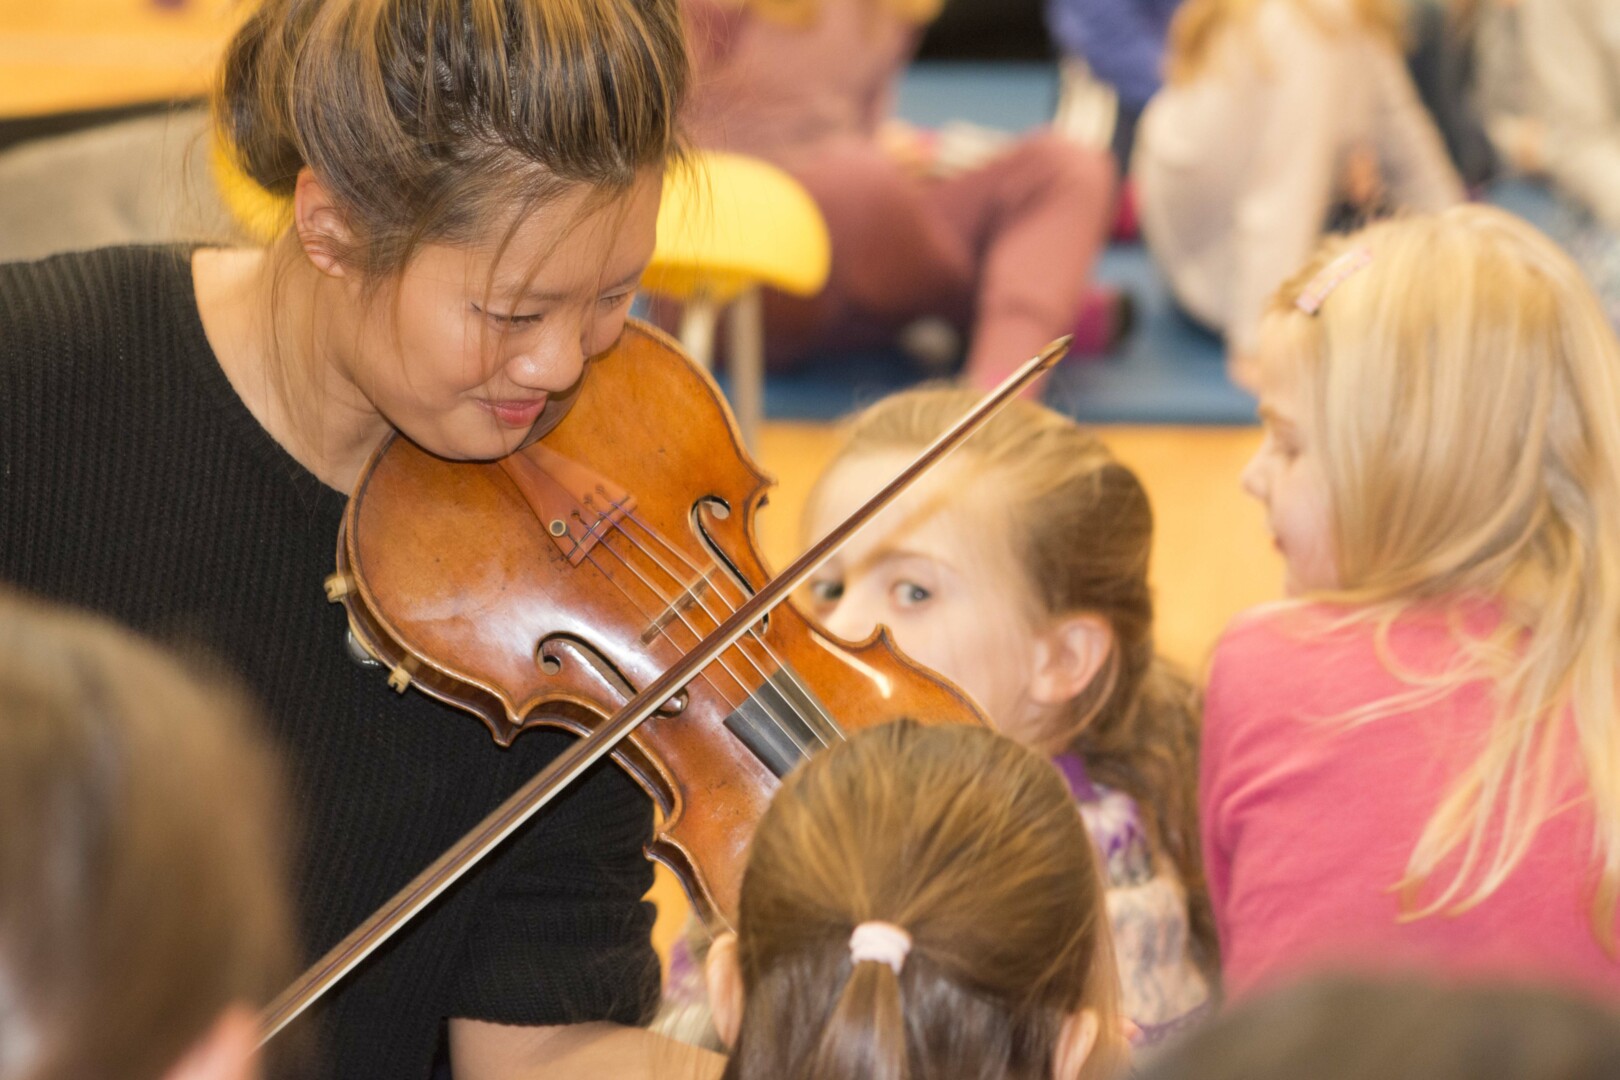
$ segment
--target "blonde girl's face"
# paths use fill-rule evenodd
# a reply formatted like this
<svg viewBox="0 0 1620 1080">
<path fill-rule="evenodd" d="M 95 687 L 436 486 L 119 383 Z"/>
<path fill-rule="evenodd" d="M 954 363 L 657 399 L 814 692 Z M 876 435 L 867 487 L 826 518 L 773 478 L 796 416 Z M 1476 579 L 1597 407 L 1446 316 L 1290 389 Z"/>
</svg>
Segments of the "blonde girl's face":
<svg viewBox="0 0 1620 1080">
<path fill-rule="evenodd" d="M 1333 536 L 1334 519 L 1321 452 L 1310 422 L 1310 414 L 1291 363 L 1267 356 L 1263 349 L 1258 381 L 1260 416 L 1265 429 L 1262 444 L 1242 474 L 1242 488 L 1264 506 L 1274 543 L 1285 560 L 1285 588 L 1291 597 L 1340 585 Z"/>
<path fill-rule="evenodd" d="M 563 196 L 520 225 L 497 262 L 493 248 L 424 247 L 399 276 L 395 291 L 367 306 L 347 355 L 347 377 L 384 418 L 425 449 L 452 459 L 488 460 L 504 456 L 521 446 L 549 399 L 571 388 L 581 377 L 589 358 L 610 348 L 622 333 L 633 296 L 654 249 L 661 181 L 648 176 L 623 199 L 597 208 L 583 207 L 584 189 Z"/>
<path fill-rule="evenodd" d="M 1030 687 L 1037 662 L 1037 634 L 1026 571 L 1015 560 L 992 476 L 971 476 L 948 462 L 922 479 L 862 530 L 813 577 L 808 587 L 811 611 L 835 636 L 860 641 L 885 625 L 902 652 L 963 688 L 1004 732 L 1021 741 L 1034 742 L 1036 723 L 1046 711 L 1031 698 Z M 824 477 L 806 522 L 808 537 L 818 539 L 857 508 L 913 459 L 913 453 L 887 450 L 846 456 Z"/>
</svg>

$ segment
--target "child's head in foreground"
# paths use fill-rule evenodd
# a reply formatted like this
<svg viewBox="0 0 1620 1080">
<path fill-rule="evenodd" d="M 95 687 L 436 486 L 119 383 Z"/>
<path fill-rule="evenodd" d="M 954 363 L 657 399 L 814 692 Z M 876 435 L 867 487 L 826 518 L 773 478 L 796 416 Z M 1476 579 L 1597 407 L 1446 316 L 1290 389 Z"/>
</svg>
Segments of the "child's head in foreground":
<svg viewBox="0 0 1620 1080">
<path fill-rule="evenodd" d="M 1116 983 L 1100 880 L 1091 844 L 1063 780 L 1046 760 L 1011 740 L 971 726 L 928 727 L 904 721 L 859 733 L 814 758 L 788 777 L 757 830 L 743 884 L 737 933 L 718 938 L 707 963 L 717 1030 L 734 1047 L 727 1078 L 961 1078 L 1059 1080 L 1108 1075 L 1122 1052 Z"/>
<path fill-rule="evenodd" d="M 272 766 L 236 694 L 190 676 L 170 656 L 105 622 L 0 594 L 0 1080 L 74 1080 L 115 1077 L 125 1080 L 242 1080 L 257 1074 L 254 1012 L 286 978 L 291 945 L 279 828 L 281 813 Z"/>
<path fill-rule="evenodd" d="M 1568 256 L 1529 225 L 1500 210 L 1472 206 L 1377 224 L 1327 243 L 1313 261 L 1281 289 L 1262 326 L 1259 356 L 1265 443 L 1243 476 L 1246 489 L 1262 502 L 1287 567 L 1289 591 L 1389 620 L 1417 605 L 1490 604 L 1501 617 L 1482 639 L 1457 635 L 1460 660 L 1449 677 L 1494 682 L 1499 716 L 1482 751 L 1439 805 L 1412 857 L 1408 887 L 1444 868 L 1451 879 L 1432 911 L 1484 897 L 1517 862 L 1550 808 L 1545 795 L 1562 747 L 1575 747 L 1590 783 L 1596 819 L 1594 933 L 1615 949 L 1615 900 L 1620 891 L 1620 726 L 1615 723 L 1616 672 L 1620 672 L 1620 347 L 1591 289 Z"/>
<path fill-rule="evenodd" d="M 1444 987 L 1416 981 L 1390 982 L 1344 978 L 1315 981 L 1244 1004 L 1186 1038 L 1143 1073 L 1143 1080 L 1559 1080 L 1605 1080 L 1620 1074 L 1620 1018 L 1596 1005 L 1547 990 L 1506 986 Z"/>
</svg>

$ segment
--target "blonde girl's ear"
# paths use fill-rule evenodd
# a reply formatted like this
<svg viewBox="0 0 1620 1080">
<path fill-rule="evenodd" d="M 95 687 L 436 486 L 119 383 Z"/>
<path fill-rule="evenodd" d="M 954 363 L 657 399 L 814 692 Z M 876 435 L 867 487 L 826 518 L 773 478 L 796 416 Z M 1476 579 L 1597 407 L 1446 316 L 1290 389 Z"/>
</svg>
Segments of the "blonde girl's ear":
<svg viewBox="0 0 1620 1080">
<path fill-rule="evenodd" d="M 307 166 L 298 172 L 293 199 L 293 223 L 302 249 L 312 265 L 325 274 L 335 277 L 343 277 L 346 269 L 341 255 L 351 247 L 353 236 L 345 216 L 328 189 Z"/>
<path fill-rule="evenodd" d="M 164 1076 L 162 1080 L 258 1080 L 261 1074 L 258 1065 L 258 1028 L 255 1015 L 247 1006 L 238 1004 L 227 1008 L 208 1030 Z"/>
<path fill-rule="evenodd" d="M 1064 616 L 1053 621 L 1036 639 L 1031 677 L 1029 683 L 1031 696 L 1038 705 L 1057 706 L 1073 700 L 1085 691 L 1105 665 L 1115 645 L 1113 630 L 1104 618 L 1091 612 Z"/>
<path fill-rule="evenodd" d="M 716 1033 L 727 1047 L 735 1047 L 742 1019 L 744 997 L 735 932 L 727 930 L 714 937 L 705 962 L 705 981 Z"/>
<path fill-rule="evenodd" d="M 1097 1044 L 1100 1033 L 1100 1019 L 1096 1010 L 1087 1008 L 1068 1015 L 1063 1022 L 1053 1056 L 1053 1080 L 1079 1080 L 1086 1064 Z"/>
</svg>

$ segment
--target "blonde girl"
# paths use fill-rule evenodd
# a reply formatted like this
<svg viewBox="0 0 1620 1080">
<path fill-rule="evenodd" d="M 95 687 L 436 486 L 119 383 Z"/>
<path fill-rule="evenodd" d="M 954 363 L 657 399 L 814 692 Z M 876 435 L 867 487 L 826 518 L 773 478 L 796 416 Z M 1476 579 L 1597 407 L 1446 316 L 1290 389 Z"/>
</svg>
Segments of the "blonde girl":
<svg viewBox="0 0 1620 1080">
<path fill-rule="evenodd" d="M 1333 966 L 1422 967 L 1450 975 L 1509 975 L 1559 980 L 1620 999 L 1615 900 L 1620 892 L 1620 725 L 1615 721 L 1620 652 L 1620 346 L 1571 260 L 1525 223 L 1494 209 L 1469 208 L 1373 226 L 1325 248 L 1279 291 L 1264 320 L 1259 356 L 1266 439 L 1243 480 L 1265 507 L 1297 601 L 1257 612 L 1232 626 L 1217 650 L 1208 691 L 1201 794 L 1205 855 L 1229 992 L 1240 995 L 1312 967 Z"/>
<path fill-rule="evenodd" d="M 283 838 L 284 801 L 266 744 L 249 722 L 250 711 L 233 691 L 185 670 L 172 656 L 101 620 L 60 611 L 0 591 L 0 1080 L 250 1080 L 257 1075 L 255 1014 L 290 974 L 292 947 Z"/>
<path fill-rule="evenodd" d="M 1153 641 L 1153 601 L 1147 578 L 1153 514 L 1137 477 L 1069 419 L 1030 402 L 1010 405 L 948 461 L 877 519 L 819 571 L 810 586 L 813 611 L 834 634 L 858 640 L 885 626 L 903 652 L 968 690 L 1002 731 L 1053 759 L 1067 777 L 1102 861 L 1127 1015 L 1151 1043 L 1199 1016 L 1209 1000 L 1214 951 L 1197 849 L 1194 815 L 1198 694 L 1157 657 Z M 972 393 L 923 388 L 884 399 L 853 420 L 842 448 L 813 490 L 805 518 L 808 538 L 818 536 L 875 490 L 970 406 Z"/>
<path fill-rule="evenodd" d="M 717 1026 L 734 1051 L 724 1076 L 730 1080 L 968 1080 L 1070 1080 L 1111 1077 L 1124 1055 L 1096 858 L 1062 781 L 1040 756 L 984 729 L 961 726 L 930 728 L 903 722 L 863 732 L 813 759 L 789 777 L 756 830 L 743 882 L 737 932 L 719 937 L 706 964 Z"/>
<path fill-rule="evenodd" d="M 1401 56 L 1401 12 L 1395 0 L 1187 0 L 1172 22 L 1165 87 L 1143 114 L 1134 162 L 1144 235 L 1180 306 L 1197 321 L 1224 334 L 1235 373 L 1242 380 L 1266 298 L 1309 255 L 1337 205 L 1440 210 L 1465 196 L 1435 126 L 1418 100 Z"/>
</svg>

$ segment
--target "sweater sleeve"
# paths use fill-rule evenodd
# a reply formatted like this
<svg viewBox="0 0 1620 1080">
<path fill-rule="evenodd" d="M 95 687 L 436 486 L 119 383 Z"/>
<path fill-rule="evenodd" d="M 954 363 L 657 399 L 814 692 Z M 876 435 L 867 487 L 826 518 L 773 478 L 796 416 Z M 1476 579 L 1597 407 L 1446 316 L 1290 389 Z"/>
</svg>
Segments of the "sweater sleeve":
<svg viewBox="0 0 1620 1080">
<path fill-rule="evenodd" d="M 1083 57 L 1098 78 L 1114 87 L 1123 103 L 1138 111 L 1161 86 L 1165 40 L 1159 17 L 1140 0 L 1047 0 L 1047 23 L 1054 39 L 1066 54 Z"/>
<path fill-rule="evenodd" d="M 1238 353 L 1253 349 L 1258 324 L 1270 295 L 1309 255 L 1322 230 L 1336 187 L 1339 145 L 1339 99 L 1356 74 L 1348 69 L 1344 51 L 1281 4 L 1265 5 L 1256 22 L 1265 67 L 1263 105 L 1249 121 L 1261 127 L 1248 181 L 1235 206 L 1236 279 L 1227 333 L 1229 348 Z"/>
<path fill-rule="evenodd" d="M 1606 57 L 1598 20 L 1603 15 L 1597 0 L 1583 4 L 1570 0 L 1530 0 L 1522 10 L 1523 40 L 1537 111 L 1546 124 L 1547 165 L 1558 181 L 1611 227 L 1620 228 L 1620 99 L 1620 72 L 1608 70 L 1616 57 Z"/>
<path fill-rule="evenodd" d="M 469 931 L 448 1006 L 450 1016 L 521 1025 L 544 1025 L 603 1020 L 636 1025 L 647 1021 L 659 998 L 659 961 L 650 944 L 654 908 L 642 899 L 652 885 L 652 867 L 642 850 L 651 837 L 651 803 L 618 767 L 604 764 L 517 834 L 495 858 L 489 890 Z"/>
</svg>

